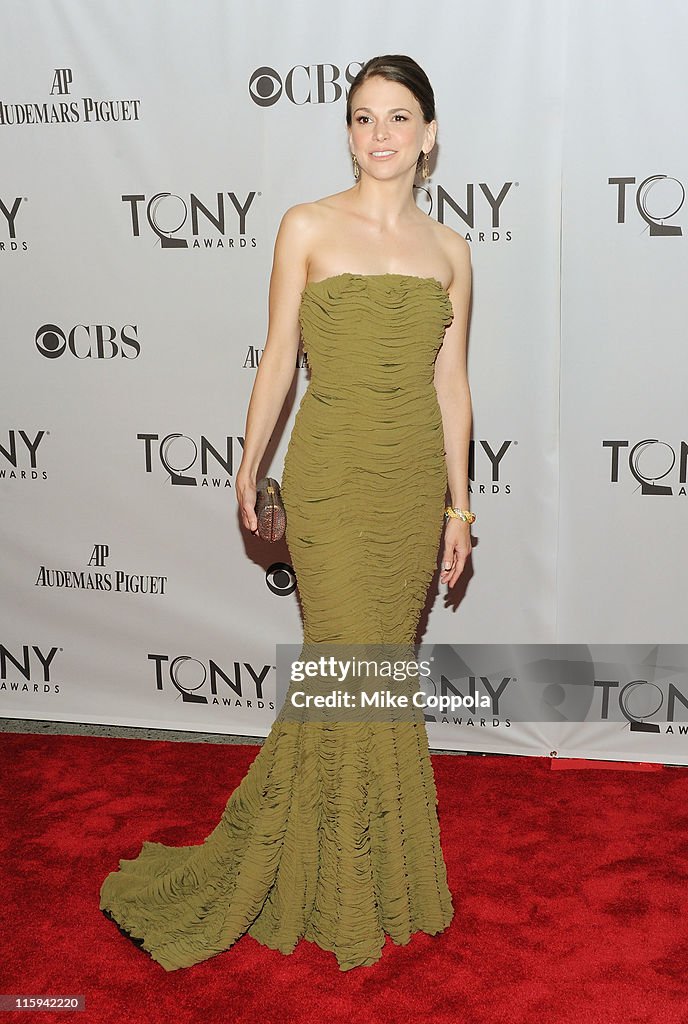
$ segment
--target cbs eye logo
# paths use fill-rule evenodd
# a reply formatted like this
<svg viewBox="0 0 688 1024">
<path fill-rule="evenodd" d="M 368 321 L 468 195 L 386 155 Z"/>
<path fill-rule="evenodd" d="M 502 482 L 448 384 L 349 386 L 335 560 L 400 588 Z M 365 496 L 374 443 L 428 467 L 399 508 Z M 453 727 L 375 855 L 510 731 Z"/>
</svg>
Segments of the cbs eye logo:
<svg viewBox="0 0 688 1024">
<path fill-rule="evenodd" d="M 252 101 L 263 108 L 276 104 L 284 92 L 290 102 L 296 105 L 302 105 L 315 103 L 320 104 L 335 102 L 343 96 L 346 85 L 350 85 L 358 71 L 362 66 L 362 62 L 351 62 L 343 70 L 333 64 L 298 65 L 291 68 L 283 79 L 275 69 L 268 66 L 261 66 L 254 71 L 250 78 L 248 88 Z"/>
<path fill-rule="evenodd" d="M 141 349 L 137 336 L 137 325 L 126 325 L 118 331 L 110 325 L 88 325 L 78 324 L 67 333 L 56 324 L 43 324 L 35 334 L 35 344 L 39 353 L 46 358 L 53 359 L 59 358 L 68 350 L 75 357 L 81 359 L 93 358 L 106 360 L 120 356 L 125 359 L 136 359 L 140 353 Z"/>
<path fill-rule="evenodd" d="M 274 69 L 267 67 L 261 67 L 255 70 L 249 82 L 249 94 L 257 105 L 268 107 L 277 102 L 282 95 L 283 85 L 278 73 Z"/>
<path fill-rule="evenodd" d="M 266 583 L 271 592 L 278 596 L 287 596 L 294 592 L 296 588 L 296 578 L 294 570 L 292 566 L 286 563 L 276 562 L 269 567 L 266 572 Z"/>
</svg>

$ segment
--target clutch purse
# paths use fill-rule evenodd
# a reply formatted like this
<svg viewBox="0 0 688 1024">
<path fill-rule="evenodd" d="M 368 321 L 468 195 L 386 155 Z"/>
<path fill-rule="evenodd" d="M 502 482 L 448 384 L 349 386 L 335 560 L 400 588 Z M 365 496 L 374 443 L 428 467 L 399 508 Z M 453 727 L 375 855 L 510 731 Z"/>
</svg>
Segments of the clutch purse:
<svg viewBox="0 0 688 1024">
<path fill-rule="evenodd" d="M 258 533 L 261 539 L 272 542 L 280 540 L 284 535 L 286 527 L 286 514 L 282 499 L 278 481 L 271 477 L 263 477 L 256 485 L 257 494 L 255 507 L 258 524 Z"/>
</svg>

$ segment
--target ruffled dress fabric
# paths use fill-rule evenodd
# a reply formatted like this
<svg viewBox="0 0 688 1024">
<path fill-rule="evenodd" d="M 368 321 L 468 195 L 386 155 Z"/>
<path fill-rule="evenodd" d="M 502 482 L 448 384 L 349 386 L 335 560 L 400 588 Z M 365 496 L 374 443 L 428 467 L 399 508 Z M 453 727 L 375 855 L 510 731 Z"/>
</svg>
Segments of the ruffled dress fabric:
<svg viewBox="0 0 688 1024">
<path fill-rule="evenodd" d="M 173 847 L 146 841 L 136 859 L 121 859 L 100 887 L 100 909 L 167 971 L 190 966 L 227 950 L 245 933 L 271 948 L 290 953 L 302 937 L 334 953 L 341 971 L 379 961 L 387 934 L 399 945 L 407 944 L 413 932 L 440 933 L 452 922 L 453 909 L 440 842 L 437 798 L 424 721 L 289 720 L 280 712 L 255 760 L 230 798 L 216 827 L 200 845 Z M 287 544 L 296 574 L 304 621 L 304 652 L 311 656 L 320 644 L 412 644 L 437 560 L 447 482 L 442 421 L 433 380 L 434 362 L 453 314 L 448 293 L 436 279 L 393 274 L 371 275 L 340 274 L 305 287 L 299 317 L 312 376 L 294 422 L 283 469 L 282 493 L 287 515 Z"/>
</svg>

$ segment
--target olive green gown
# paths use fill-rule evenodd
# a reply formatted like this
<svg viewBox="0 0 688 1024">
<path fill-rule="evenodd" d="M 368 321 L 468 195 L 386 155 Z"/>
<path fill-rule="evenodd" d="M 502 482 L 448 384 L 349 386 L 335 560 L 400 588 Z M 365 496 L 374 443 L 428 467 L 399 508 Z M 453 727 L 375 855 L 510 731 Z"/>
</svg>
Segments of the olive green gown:
<svg viewBox="0 0 688 1024">
<path fill-rule="evenodd" d="M 287 954 L 303 937 L 334 953 L 341 971 L 378 961 L 387 933 L 396 944 L 406 944 L 416 930 L 436 935 L 451 923 L 453 909 L 440 842 L 436 791 L 424 723 L 300 722 L 278 718 L 240 785 L 230 796 L 219 823 L 200 845 L 176 847 L 145 841 L 136 859 L 122 859 L 101 885 L 100 909 L 167 971 L 187 967 L 225 951 L 244 934 Z M 434 362 L 453 314 L 448 293 L 437 279 L 395 274 L 367 275 L 344 273 L 305 286 L 299 316 L 312 376 L 297 413 L 284 462 L 282 492 L 287 514 L 287 544 L 296 574 L 304 621 L 304 643 L 412 643 L 437 561 L 447 484 L 442 421 L 433 380 Z"/>
</svg>

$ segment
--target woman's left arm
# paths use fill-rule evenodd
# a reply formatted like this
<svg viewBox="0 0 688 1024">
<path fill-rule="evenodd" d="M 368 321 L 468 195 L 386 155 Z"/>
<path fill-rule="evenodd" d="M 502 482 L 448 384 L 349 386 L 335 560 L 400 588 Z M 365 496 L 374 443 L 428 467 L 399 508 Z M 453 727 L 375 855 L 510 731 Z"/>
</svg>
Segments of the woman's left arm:
<svg viewBox="0 0 688 1024">
<path fill-rule="evenodd" d="M 448 481 L 451 506 L 469 510 L 468 475 L 469 446 L 472 426 L 472 405 L 467 373 L 467 329 L 472 280 L 470 244 L 459 233 L 452 233 L 451 260 L 454 272 L 449 294 L 454 314 L 452 323 L 446 330 L 443 343 L 435 360 L 434 383 L 442 416 Z M 471 550 L 470 524 L 450 517 L 445 526 L 440 582 L 453 586 L 460 576 Z"/>
</svg>

